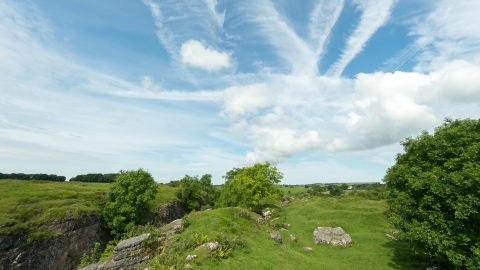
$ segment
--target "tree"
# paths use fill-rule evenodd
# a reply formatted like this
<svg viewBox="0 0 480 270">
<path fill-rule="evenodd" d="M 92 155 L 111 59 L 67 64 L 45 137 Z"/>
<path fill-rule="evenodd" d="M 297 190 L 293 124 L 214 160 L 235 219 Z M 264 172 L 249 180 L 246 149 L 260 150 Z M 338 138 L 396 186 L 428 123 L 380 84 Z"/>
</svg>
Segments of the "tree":
<svg viewBox="0 0 480 270">
<path fill-rule="evenodd" d="M 158 191 L 157 186 L 151 174 L 141 169 L 130 171 L 120 171 L 116 178 L 116 182 L 113 183 L 107 194 L 107 202 L 103 210 L 103 216 L 107 226 L 115 236 L 120 236 L 135 225 L 146 221 L 149 216 L 149 209 L 148 202 L 155 198 Z"/>
<path fill-rule="evenodd" d="M 269 197 L 278 197 L 281 193 L 278 185 L 283 178 L 283 174 L 275 167 L 266 162 L 265 164 L 257 163 L 252 166 L 241 168 L 235 168 L 226 173 L 224 177 L 226 180 L 217 203 L 221 207 L 242 206 L 254 211 L 259 211 L 259 204 L 261 199 Z"/>
<path fill-rule="evenodd" d="M 329 194 L 332 196 L 341 196 L 343 193 L 344 192 L 341 186 L 329 186 Z"/>
<path fill-rule="evenodd" d="M 383 180 L 386 184 L 389 219 L 394 226 L 404 233 L 405 237 L 414 248 L 432 256 L 446 259 L 456 268 L 480 269 L 480 129 L 480 120 L 454 120 L 447 118 L 441 126 L 437 127 L 433 135 L 425 131 L 416 138 L 409 137 L 400 143 L 404 149 L 404 154 L 397 154 L 396 163 L 388 170 Z"/>
<path fill-rule="evenodd" d="M 176 196 L 189 211 L 199 208 L 202 203 L 204 193 L 202 185 L 197 176 L 193 176 L 185 175 L 186 176 L 179 181 L 179 187 L 176 193 Z"/>
</svg>

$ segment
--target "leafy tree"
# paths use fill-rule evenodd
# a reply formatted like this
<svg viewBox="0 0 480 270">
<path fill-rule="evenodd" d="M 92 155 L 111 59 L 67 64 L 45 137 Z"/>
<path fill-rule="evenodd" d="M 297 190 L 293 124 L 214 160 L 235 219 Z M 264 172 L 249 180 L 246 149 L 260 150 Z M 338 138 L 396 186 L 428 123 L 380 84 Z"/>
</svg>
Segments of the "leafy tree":
<svg viewBox="0 0 480 270">
<path fill-rule="evenodd" d="M 332 196 L 341 196 L 343 194 L 343 190 L 341 186 L 335 186 L 331 185 L 330 187 L 329 185 L 329 194 Z"/>
<path fill-rule="evenodd" d="M 340 186 L 342 190 L 347 190 L 348 189 L 348 185 L 344 183 Z"/>
<path fill-rule="evenodd" d="M 176 193 L 177 198 L 182 202 L 189 211 L 199 208 L 202 203 L 204 194 L 203 187 L 197 176 L 193 176 L 185 175 L 186 176 L 179 181 L 179 187 Z"/>
<path fill-rule="evenodd" d="M 283 174 L 275 167 L 266 162 L 265 164 L 257 163 L 252 166 L 241 168 L 235 168 L 226 173 L 224 177 L 226 181 L 222 189 L 217 205 L 221 207 L 240 206 L 246 207 L 255 211 L 259 211 L 259 204 L 261 199 L 269 197 L 278 197 L 281 193 L 278 185 L 283 178 Z"/>
<path fill-rule="evenodd" d="M 116 182 L 113 183 L 107 194 L 107 202 L 103 210 L 103 216 L 107 227 L 111 229 L 113 235 L 120 236 L 135 225 L 147 221 L 149 214 L 149 209 L 148 202 L 155 198 L 158 191 L 157 186 L 151 174 L 141 169 L 130 171 L 121 171 L 116 178 Z"/>
<path fill-rule="evenodd" d="M 320 185 L 316 184 L 318 185 L 314 185 L 312 188 L 312 190 L 315 194 L 318 193 L 325 191 L 326 189 Z"/>
<path fill-rule="evenodd" d="M 389 219 L 394 226 L 403 232 L 414 248 L 435 257 L 445 258 L 452 263 L 454 268 L 480 269 L 480 139 L 480 120 L 454 120 L 447 118 L 442 125 L 436 128 L 433 136 L 425 131 L 416 138 L 407 138 L 401 142 L 405 153 L 397 155 L 396 162 L 387 172 L 384 178 L 386 185 L 389 210 Z"/>
</svg>

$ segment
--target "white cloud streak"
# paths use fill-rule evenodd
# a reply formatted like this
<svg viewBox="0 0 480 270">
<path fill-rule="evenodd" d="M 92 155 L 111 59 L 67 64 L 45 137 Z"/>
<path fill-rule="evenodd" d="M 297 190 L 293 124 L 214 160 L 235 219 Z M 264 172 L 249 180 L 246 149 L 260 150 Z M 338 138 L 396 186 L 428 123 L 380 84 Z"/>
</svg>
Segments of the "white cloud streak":
<svg viewBox="0 0 480 270">
<path fill-rule="evenodd" d="M 218 13 L 216 9 L 217 5 L 218 4 L 216 0 L 204 0 L 213 17 L 214 17 L 218 25 L 218 27 L 222 28 L 224 23 L 225 18 L 225 14 L 226 10 L 224 9 L 222 13 Z"/>
<path fill-rule="evenodd" d="M 315 53 L 318 60 L 324 54 L 324 50 L 327 44 L 327 41 L 332 29 L 337 21 L 339 17 L 344 6 L 344 0 L 321 0 L 316 3 L 314 8 L 310 15 L 309 29 L 310 31 L 310 39 L 313 44 L 312 48 L 315 48 Z"/>
<path fill-rule="evenodd" d="M 327 75 L 332 76 L 340 76 L 346 67 L 363 49 L 368 41 L 377 30 L 388 20 L 391 10 L 394 5 L 395 0 L 358 0 L 354 2 L 362 12 L 359 23 L 357 27 L 347 40 L 345 48 L 339 60 L 334 64 L 330 68 L 327 72 Z"/>
</svg>

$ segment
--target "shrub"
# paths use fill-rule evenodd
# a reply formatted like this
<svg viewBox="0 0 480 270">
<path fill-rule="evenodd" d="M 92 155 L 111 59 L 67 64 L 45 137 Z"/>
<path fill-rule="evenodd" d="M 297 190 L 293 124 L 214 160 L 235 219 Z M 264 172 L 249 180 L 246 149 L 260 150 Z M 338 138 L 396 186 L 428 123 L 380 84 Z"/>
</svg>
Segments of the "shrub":
<svg viewBox="0 0 480 270">
<path fill-rule="evenodd" d="M 149 209 L 148 202 L 156 197 L 157 190 L 157 186 L 152 176 L 146 171 L 139 169 L 135 171 L 121 171 L 118 175 L 115 182 L 110 188 L 107 194 L 107 202 L 103 211 L 103 216 L 107 226 L 111 231 L 113 235 L 120 236 L 135 225 L 146 221 L 149 216 Z"/>
<path fill-rule="evenodd" d="M 435 128 L 435 133 L 431 135 L 425 131 L 416 138 L 407 138 L 401 142 L 405 152 L 397 155 L 396 162 L 387 172 L 384 178 L 386 184 L 389 220 L 397 229 L 401 230 L 414 248 L 435 257 L 444 258 L 451 262 L 455 268 L 480 269 L 480 194 L 480 120 L 456 120 L 446 119 L 442 126 Z"/>
</svg>

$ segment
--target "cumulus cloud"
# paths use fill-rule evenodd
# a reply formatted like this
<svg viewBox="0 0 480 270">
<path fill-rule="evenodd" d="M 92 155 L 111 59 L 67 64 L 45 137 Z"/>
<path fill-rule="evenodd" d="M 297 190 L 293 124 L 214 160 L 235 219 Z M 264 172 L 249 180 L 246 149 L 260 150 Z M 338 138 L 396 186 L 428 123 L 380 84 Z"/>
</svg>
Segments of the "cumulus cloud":
<svg viewBox="0 0 480 270">
<path fill-rule="evenodd" d="M 180 53 L 182 61 L 182 63 L 189 65 L 193 67 L 204 69 L 210 72 L 219 70 L 223 68 L 230 68 L 232 65 L 230 57 L 230 54 L 224 51 L 220 52 L 210 47 L 205 47 L 200 41 L 194 40 L 188 40 L 187 42 L 183 43 L 180 49 Z"/>
<path fill-rule="evenodd" d="M 256 112 L 260 109 L 266 107 L 270 105 L 274 102 L 275 98 L 274 92 L 265 84 L 256 84 L 242 87 L 232 87 L 225 89 L 224 94 L 224 106 L 221 115 L 227 116 L 231 118 L 234 118 Z"/>
<path fill-rule="evenodd" d="M 433 104 L 439 101 L 450 103 L 450 104 L 480 102 L 480 84 L 477 79 L 480 74 L 480 67 L 462 60 L 458 60 L 446 64 L 442 69 L 426 74 L 415 72 L 400 72 L 388 73 L 378 72 L 370 74 L 361 73 L 357 75 L 355 82 L 354 107 L 345 123 L 349 136 L 337 138 L 328 145 L 328 149 L 332 151 L 338 151 L 368 149 L 395 143 L 409 135 L 415 134 L 438 124 L 439 120 L 435 113 Z"/>
</svg>

